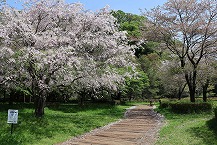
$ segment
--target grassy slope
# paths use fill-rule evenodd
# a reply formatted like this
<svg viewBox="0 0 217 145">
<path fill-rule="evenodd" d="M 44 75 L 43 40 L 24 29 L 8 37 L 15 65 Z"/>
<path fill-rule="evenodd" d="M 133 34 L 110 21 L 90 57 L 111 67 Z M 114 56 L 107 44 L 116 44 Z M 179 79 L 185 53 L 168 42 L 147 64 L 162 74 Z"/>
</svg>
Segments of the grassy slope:
<svg viewBox="0 0 217 145">
<path fill-rule="evenodd" d="M 103 126 L 109 123 L 117 120 L 123 116 L 123 113 L 128 106 L 116 106 L 116 107 L 108 105 L 98 105 L 100 104 L 89 105 L 82 108 L 76 105 L 68 104 L 62 105 L 57 109 L 46 108 L 45 111 L 46 114 L 44 118 L 40 119 L 33 118 L 33 109 L 30 107 L 33 105 L 15 105 L 9 108 L 12 109 L 19 109 L 19 123 L 15 127 L 14 133 L 11 136 L 10 131 L 10 125 L 7 124 L 7 112 L 8 106 L 0 104 L 0 145 L 27 145 L 31 144 L 36 145 L 49 145 L 67 140 L 73 136 L 76 136 L 82 134 L 91 130 L 98 127 Z"/>
<path fill-rule="evenodd" d="M 168 110 L 164 109 L 165 110 L 160 110 L 158 111 L 166 117 L 166 122 L 165 126 L 161 129 L 160 133 L 160 137 L 157 143 L 155 144 L 160 145 L 212 145 L 217 144 L 217 122 L 214 118 L 214 113 L 212 112 L 208 113 L 196 114 L 178 114 L 172 113 Z"/>
</svg>

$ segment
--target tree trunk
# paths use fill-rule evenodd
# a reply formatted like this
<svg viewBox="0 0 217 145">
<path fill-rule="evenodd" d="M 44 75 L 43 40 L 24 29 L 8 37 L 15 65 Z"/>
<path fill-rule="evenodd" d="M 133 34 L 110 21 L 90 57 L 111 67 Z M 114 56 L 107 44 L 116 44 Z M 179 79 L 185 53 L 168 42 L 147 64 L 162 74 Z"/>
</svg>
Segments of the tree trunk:
<svg viewBox="0 0 217 145">
<path fill-rule="evenodd" d="M 207 102 L 207 89 L 203 87 L 203 102 Z"/>
<path fill-rule="evenodd" d="M 45 104 L 46 100 L 46 94 L 47 94 L 46 90 L 42 90 L 39 92 L 39 96 L 36 96 L 35 101 L 35 116 L 38 117 L 43 117 L 44 113 Z"/>
<path fill-rule="evenodd" d="M 46 101 L 45 97 L 36 97 L 35 100 L 35 116 L 38 117 L 43 117 L 44 113 L 45 101 Z"/>
<path fill-rule="evenodd" d="M 178 95 L 178 100 L 181 100 L 182 93 L 183 93 L 185 88 L 187 84 L 185 82 L 184 86 L 180 86 L 179 88 Z"/>
<path fill-rule="evenodd" d="M 207 91 L 209 84 L 209 80 L 207 79 L 205 84 L 202 86 L 203 90 L 203 102 L 207 102 Z"/>
<path fill-rule="evenodd" d="M 82 96 L 80 96 L 80 101 L 79 102 L 80 106 L 84 106 L 84 102 L 85 98 L 82 94 Z"/>
<path fill-rule="evenodd" d="M 86 94 L 85 90 L 78 92 L 79 98 L 79 104 L 80 106 L 84 106 L 84 103 Z"/>
<path fill-rule="evenodd" d="M 196 85 L 194 84 L 194 80 L 193 79 L 188 81 L 191 83 L 188 84 L 190 95 L 190 100 L 191 102 L 195 102 L 196 89 Z M 196 83 L 196 82 L 195 81 L 195 83 Z"/>
<path fill-rule="evenodd" d="M 196 66 L 194 70 L 193 69 L 193 74 L 189 73 L 191 74 L 185 73 L 185 76 L 189 90 L 190 94 L 190 100 L 191 102 L 195 102 L 196 87 L 196 79 L 197 75 Z"/>
<path fill-rule="evenodd" d="M 196 89 L 192 88 L 190 91 L 190 100 L 191 102 L 195 102 L 195 91 L 194 90 Z"/>
<path fill-rule="evenodd" d="M 191 102 L 195 102 L 196 85 L 196 83 L 197 71 L 196 70 L 197 66 L 196 65 L 194 66 L 193 75 L 190 73 L 189 75 L 188 72 L 185 72 L 185 78 L 189 89 L 190 95 L 190 100 Z M 181 65 L 181 66 L 184 70 L 185 66 L 185 62 L 184 57 L 180 57 Z"/>
<path fill-rule="evenodd" d="M 90 98 L 91 98 L 91 102 L 95 102 L 96 101 L 95 96 L 95 91 L 92 89 L 89 94 Z"/>
</svg>

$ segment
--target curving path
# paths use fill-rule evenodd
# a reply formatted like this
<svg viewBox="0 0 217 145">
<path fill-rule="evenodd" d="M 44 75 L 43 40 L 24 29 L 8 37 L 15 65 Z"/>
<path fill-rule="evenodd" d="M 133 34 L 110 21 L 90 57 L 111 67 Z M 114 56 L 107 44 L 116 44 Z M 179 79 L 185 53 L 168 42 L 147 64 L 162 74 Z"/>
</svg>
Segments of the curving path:
<svg viewBox="0 0 217 145">
<path fill-rule="evenodd" d="M 123 119 L 117 122 L 113 123 L 101 128 L 91 131 L 91 132 L 76 138 L 73 138 L 63 143 L 59 143 L 58 145 L 151 145 L 155 143 L 157 139 L 157 134 L 159 130 L 163 123 L 163 117 L 155 112 L 153 111 L 153 107 L 142 105 L 143 106 L 138 106 L 129 108 L 126 112 L 125 115 L 125 119 Z"/>
</svg>

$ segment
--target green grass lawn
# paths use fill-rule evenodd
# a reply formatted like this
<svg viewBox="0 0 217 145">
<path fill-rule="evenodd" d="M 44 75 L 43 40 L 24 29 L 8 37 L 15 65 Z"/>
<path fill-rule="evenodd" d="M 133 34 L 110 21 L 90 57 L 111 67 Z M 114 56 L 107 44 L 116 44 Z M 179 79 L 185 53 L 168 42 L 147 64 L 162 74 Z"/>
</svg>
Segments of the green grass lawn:
<svg viewBox="0 0 217 145">
<path fill-rule="evenodd" d="M 214 118 L 214 114 L 213 112 L 197 114 L 178 114 L 170 112 L 167 108 L 162 110 L 158 110 L 160 113 L 164 115 L 166 119 L 165 122 L 166 122 L 164 126 L 160 131 L 160 137 L 157 142 L 156 145 L 217 145 L 217 122 Z M 214 106 L 216 106 L 216 102 L 215 101 Z"/>
<path fill-rule="evenodd" d="M 17 104 L 9 107 L 9 106 L 4 104 L 0 104 L 0 145 L 27 145 L 31 144 L 36 145 L 51 145 L 56 143 L 65 141 L 70 138 L 84 133 L 96 128 L 103 126 L 111 122 L 113 122 L 123 117 L 123 113 L 125 112 L 125 109 L 135 104 L 140 106 L 141 102 L 131 102 L 126 105 L 114 106 L 103 104 L 91 104 L 81 107 L 75 104 L 63 104 L 57 108 L 45 108 L 45 116 L 40 119 L 35 118 L 33 114 L 34 109 L 32 108 L 33 104 Z M 160 131 L 160 138 L 156 144 L 159 145 L 217 145 L 217 122 L 214 118 L 214 112 L 207 113 L 195 114 L 178 114 L 170 112 L 169 109 L 157 110 L 166 117 L 165 123 L 164 127 Z M 7 122 L 7 109 L 19 109 L 19 118 L 18 123 L 15 127 L 14 131 L 12 135 L 10 133 L 10 126 Z M 214 106 L 217 106 L 217 101 L 215 101 Z M 141 104 L 145 104 L 144 102 Z"/>
<path fill-rule="evenodd" d="M 130 107 L 126 105 L 124 106 L 114 106 L 103 104 L 90 104 L 83 107 L 82 108 L 77 105 L 73 104 L 64 104 L 60 106 L 60 107 L 56 109 L 52 108 L 45 108 L 45 116 L 40 119 L 35 118 L 33 114 L 34 111 L 31 104 L 18 104 L 11 106 L 0 104 L 0 145 L 27 145 L 31 144 L 36 145 L 52 145 L 52 144 L 65 141 L 73 136 L 76 136 L 82 134 L 91 130 L 105 125 L 111 122 L 117 121 L 118 119 L 122 118 L 126 107 L 127 108 Z M 7 109 L 18 109 L 19 111 L 18 124 L 15 125 L 14 131 L 12 135 L 10 133 L 10 126 L 7 122 Z"/>
</svg>

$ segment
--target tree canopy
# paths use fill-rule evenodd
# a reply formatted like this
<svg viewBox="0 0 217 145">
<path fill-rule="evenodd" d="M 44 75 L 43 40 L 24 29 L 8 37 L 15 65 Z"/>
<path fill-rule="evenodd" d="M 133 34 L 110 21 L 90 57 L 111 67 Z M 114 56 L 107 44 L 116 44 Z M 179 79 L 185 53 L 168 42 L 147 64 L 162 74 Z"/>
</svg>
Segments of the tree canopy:
<svg viewBox="0 0 217 145">
<path fill-rule="evenodd" d="M 168 0 L 162 7 L 158 7 L 149 12 L 146 13 L 150 23 L 147 23 L 147 27 L 149 30 L 146 36 L 152 39 L 159 40 L 165 43 L 167 48 L 174 54 L 174 56 L 178 57 L 180 61 L 180 66 L 183 70 L 190 94 L 191 102 L 195 102 L 195 96 L 197 85 L 197 79 L 198 67 L 201 63 L 202 59 L 206 57 L 213 57 L 213 54 L 216 53 L 217 27 L 216 29 L 217 19 L 217 12 L 216 10 L 217 2 L 213 0 L 204 0 L 200 1 L 194 0 Z"/>
<path fill-rule="evenodd" d="M 1 84 L 13 82 L 12 84 L 22 84 L 31 89 L 31 93 L 35 96 L 36 108 L 35 114 L 42 117 L 43 113 L 44 103 L 48 92 L 54 88 L 59 86 L 78 85 L 86 88 L 96 88 L 103 86 L 112 89 L 117 89 L 117 85 L 123 82 L 124 75 L 119 75 L 115 68 L 118 67 L 135 67 L 132 61 L 133 55 L 131 49 L 127 44 L 127 38 L 124 32 L 119 31 L 116 25 L 116 19 L 111 15 L 110 10 L 106 7 L 97 12 L 86 11 L 81 3 L 67 4 L 62 1 L 44 0 L 36 1 L 30 0 L 25 3 L 24 9 L 20 10 L 5 6 L 2 12 L 2 21 L 0 26 L 1 48 L 1 78 Z"/>
</svg>

